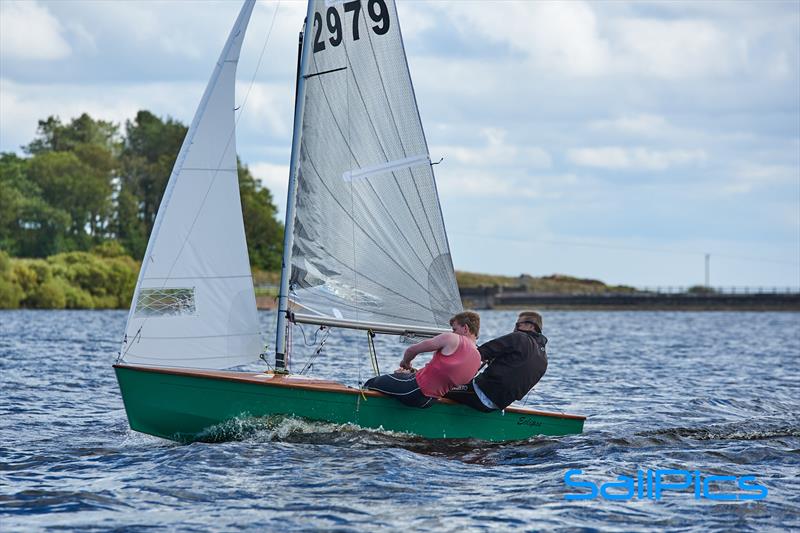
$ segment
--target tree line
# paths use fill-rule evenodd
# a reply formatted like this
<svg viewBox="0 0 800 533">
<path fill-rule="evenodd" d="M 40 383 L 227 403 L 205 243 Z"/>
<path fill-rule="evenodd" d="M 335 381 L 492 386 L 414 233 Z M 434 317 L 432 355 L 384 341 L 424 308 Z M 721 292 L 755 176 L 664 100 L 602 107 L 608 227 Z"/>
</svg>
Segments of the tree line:
<svg viewBox="0 0 800 533">
<path fill-rule="evenodd" d="M 53 116 L 39 122 L 36 137 L 23 148 L 26 156 L 21 157 L 13 153 L 0 153 L 0 249 L 12 257 L 43 258 L 64 253 L 90 251 L 107 242 L 114 242 L 133 258 L 141 261 L 174 162 L 187 131 L 187 126 L 171 118 L 162 119 L 143 109 L 122 128 L 115 123 L 94 119 L 85 113 L 67 123 Z M 275 219 L 277 210 L 270 192 L 254 178 L 247 167 L 238 162 L 239 184 L 251 265 L 256 269 L 275 270 L 280 268 L 283 233 L 283 225 Z"/>
<path fill-rule="evenodd" d="M 140 111 L 133 120 L 126 121 L 124 127 L 83 114 L 67 123 L 53 116 L 39 122 L 35 138 L 23 148 L 24 156 L 8 153 L 0 153 L 0 308 L 124 308 L 130 304 L 139 268 L 172 167 L 187 131 L 186 126 L 170 118 L 162 119 L 147 111 Z M 250 261 L 255 273 L 278 270 L 281 264 L 283 225 L 274 218 L 277 210 L 270 192 L 255 179 L 246 166 L 237 161 L 240 192 Z"/>
</svg>

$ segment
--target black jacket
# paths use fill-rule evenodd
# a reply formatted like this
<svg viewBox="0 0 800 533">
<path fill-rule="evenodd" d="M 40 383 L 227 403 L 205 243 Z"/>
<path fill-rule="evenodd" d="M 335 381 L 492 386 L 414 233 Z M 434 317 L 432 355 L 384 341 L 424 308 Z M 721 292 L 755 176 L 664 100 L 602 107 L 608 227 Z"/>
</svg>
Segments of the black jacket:
<svg viewBox="0 0 800 533">
<path fill-rule="evenodd" d="M 547 358 L 545 348 L 547 339 L 539 333 L 516 331 L 481 345 L 478 349 L 483 360 L 488 361 L 488 365 L 484 371 L 475 378 L 475 383 L 495 405 L 503 409 L 513 402 L 523 398 L 545 373 L 547 368 Z"/>
</svg>

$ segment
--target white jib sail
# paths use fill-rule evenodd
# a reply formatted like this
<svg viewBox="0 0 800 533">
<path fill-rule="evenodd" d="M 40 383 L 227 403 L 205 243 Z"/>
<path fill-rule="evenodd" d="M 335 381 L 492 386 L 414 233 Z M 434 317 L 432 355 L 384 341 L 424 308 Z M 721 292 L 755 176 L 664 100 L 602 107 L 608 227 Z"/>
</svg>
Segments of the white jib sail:
<svg viewBox="0 0 800 533">
<path fill-rule="evenodd" d="M 298 312 L 336 319 L 446 328 L 450 317 L 462 309 L 431 164 L 413 89 L 393 0 L 332 1 L 315 0 L 303 44 L 312 48 L 305 70 L 305 92 L 294 223 L 290 298 Z"/>
<path fill-rule="evenodd" d="M 247 0 L 242 8 L 220 56 L 180 151 L 161 202 L 143 261 L 128 319 L 121 360 L 135 364 L 200 368 L 225 368 L 257 360 L 263 347 L 258 320 L 244 229 L 238 184 L 235 133 L 235 74 L 242 43 L 255 0 Z"/>
</svg>

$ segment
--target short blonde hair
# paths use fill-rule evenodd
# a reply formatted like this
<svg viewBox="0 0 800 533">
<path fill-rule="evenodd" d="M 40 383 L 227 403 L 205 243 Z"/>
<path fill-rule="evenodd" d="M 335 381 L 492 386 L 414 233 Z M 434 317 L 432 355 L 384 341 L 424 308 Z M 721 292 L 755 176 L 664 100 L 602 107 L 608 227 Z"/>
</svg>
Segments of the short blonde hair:
<svg viewBox="0 0 800 533">
<path fill-rule="evenodd" d="M 453 316 L 449 322 L 451 327 L 455 321 L 460 325 L 467 326 L 468 330 L 476 337 L 478 337 L 480 328 L 480 316 L 475 311 L 464 311 Z"/>
</svg>

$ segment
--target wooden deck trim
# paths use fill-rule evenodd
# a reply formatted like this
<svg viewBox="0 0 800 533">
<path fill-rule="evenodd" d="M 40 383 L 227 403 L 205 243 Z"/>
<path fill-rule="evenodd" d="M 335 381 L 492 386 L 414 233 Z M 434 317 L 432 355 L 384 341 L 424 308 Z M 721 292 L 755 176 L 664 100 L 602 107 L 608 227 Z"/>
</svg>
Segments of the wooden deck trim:
<svg viewBox="0 0 800 533">
<path fill-rule="evenodd" d="M 122 364 L 113 364 L 114 369 L 118 368 L 139 371 L 211 379 L 217 379 L 242 383 L 331 392 L 378 397 L 386 397 L 377 391 L 355 389 L 334 381 L 318 379 L 298 378 L 291 375 L 271 374 L 267 373 L 185 369 Z M 508 413 L 543 416 L 566 419 L 585 420 L 586 416 L 539 411 L 525 408 L 509 407 L 504 410 Z M 449 404 L 457 403 L 443 397 L 439 402 Z M 262 376 L 268 375 L 273 376 L 268 378 Z"/>
</svg>

